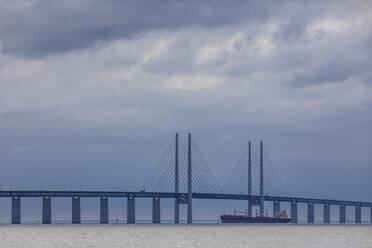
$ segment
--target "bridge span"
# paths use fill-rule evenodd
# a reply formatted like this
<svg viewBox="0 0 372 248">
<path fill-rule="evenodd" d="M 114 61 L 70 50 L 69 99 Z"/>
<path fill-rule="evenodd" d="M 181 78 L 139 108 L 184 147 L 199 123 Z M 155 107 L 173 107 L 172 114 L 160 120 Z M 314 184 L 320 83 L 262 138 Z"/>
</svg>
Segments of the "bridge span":
<svg viewBox="0 0 372 248">
<path fill-rule="evenodd" d="M 21 198 L 42 198 L 42 223 L 47 224 L 51 223 L 51 199 L 63 197 L 72 199 L 72 223 L 81 223 L 81 219 L 80 198 L 100 198 L 100 223 L 108 223 L 108 198 L 127 198 L 127 219 L 128 223 L 135 223 L 135 198 L 149 198 L 153 199 L 152 212 L 152 217 L 153 223 L 160 223 L 160 199 L 173 198 L 181 204 L 183 203 L 187 204 L 188 200 L 188 194 L 182 193 L 160 192 L 141 192 L 119 191 L 60 191 L 38 190 L 9 190 L 7 191 L 0 191 L 0 198 L 12 198 L 12 214 L 11 219 L 13 224 L 17 224 L 21 223 Z M 329 199 L 306 198 L 300 197 L 271 196 L 265 195 L 264 201 L 273 202 L 273 211 L 279 211 L 281 202 L 287 202 L 291 204 L 291 208 L 290 215 L 295 224 L 298 221 L 297 210 L 299 203 L 306 204 L 308 209 L 307 214 L 308 223 L 314 223 L 314 204 L 318 204 L 323 205 L 323 219 L 324 223 L 330 223 L 330 205 L 339 206 L 339 223 L 346 223 L 346 207 L 355 207 L 355 223 L 361 223 L 361 207 L 369 208 L 371 213 L 371 224 L 372 222 L 372 202 L 349 201 Z M 254 195 L 224 194 L 210 193 L 192 193 L 192 199 L 241 200 L 250 201 L 255 205 L 259 205 L 260 195 Z"/>
<path fill-rule="evenodd" d="M 192 212 L 192 199 L 219 200 L 240 200 L 247 201 L 247 214 L 252 217 L 252 206 L 259 206 L 260 217 L 264 215 L 264 202 L 272 202 L 273 216 L 279 213 L 283 202 L 290 203 L 290 215 L 293 223 L 298 223 L 298 204 L 307 204 L 307 223 L 315 223 L 314 205 L 318 204 L 323 206 L 323 223 L 331 223 L 331 206 L 339 206 L 339 223 L 346 223 L 347 217 L 346 207 L 353 207 L 355 211 L 355 223 L 362 223 L 362 208 L 370 208 L 370 220 L 372 224 L 372 202 L 350 201 L 330 199 L 322 199 L 302 197 L 295 197 L 283 195 L 287 192 L 278 177 L 270 178 L 268 171 L 275 174 L 275 170 L 270 166 L 270 160 L 264 160 L 265 152 L 261 141 L 256 157 L 251 151 L 251 142 L 248 143 L 248 149 L 243 154 L 223 188 L 219 186 L 201 154 L 191 139 L 191 134 L 188 135 L 187 143 L 180 143 L 177 133 L 175 138 L 153 172 L 139 191 L 100 191 L 46 190 L 0 190 L 0 198 L 11 198 L 11 224 L 21 224 L 21 198 L 42 198 L 42 224 L 52 224 L 52 198 L 71 198 L 72 208 L 71 221 L 74 225 L 81 223 L 81 215 L 80 198 L 100 198 L 100 224 L 109 223 L 109 198 L 127 198 L 127 224 L 136 224 L 136 198 L 152 198 L 152 223 L 161 223 L 161 199 L 174 199 L 174 223 L 180 223 L 179 214 L 179 205 L 183 204 L 187 205 L 187 223 L 193 223 Z M 271 194 L 265 193 L 264 185 L 271 185 Z M 255 174 L 259 186 L 254 190 Z M 155 188 L 159 190 L 147 190 Z"/>
</svg>

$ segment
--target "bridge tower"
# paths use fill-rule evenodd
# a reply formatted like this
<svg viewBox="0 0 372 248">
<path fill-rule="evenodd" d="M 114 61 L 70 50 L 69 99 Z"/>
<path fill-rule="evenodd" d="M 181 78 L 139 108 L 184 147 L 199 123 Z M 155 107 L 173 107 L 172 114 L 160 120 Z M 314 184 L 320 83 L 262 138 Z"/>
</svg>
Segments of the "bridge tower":
<svg viewBox="0 0 372 248">
<path fill-rule="evenodd" d="M 263 159 L 263 143 L 261 140 L 260 145 L 260 193 L 259 198 L 260 212 L 260 216 L 264 216 L 264 176 Z"/>
<path fill-rule="evenodd" d="M 252 194 L 252 167 L 251 150 L 251 141 L 249 141 L 248 144 L 248 196 L 251 196 Z M 248 201 L 248 213 L 247 213 L 249 217 L 252 217 L 252 201 L 250 198 Z"/>
<path fill-rule="evenodd" d="M 188 136 L 188 189 L 187 206 L 188 204 L 187 211 L 187 223 L 192 223 L 192 162 L 191 139 L 191 133 L 189 133 Z"/>
<path fill-rule="evenodd" d="M 175 171 L 174 190 L 177 195 L 175 199 L 175 211 L 174 220 L 176 224 L 180 223 L 179 214 L 179 204 L 187 204 L 187 223 L 192 223 L 192 146 L 191 133 L 188 134 L 187 155 L 187 197 L 183 194 L 179 197 L 179 188 L 180 184 L 179 177 L 179 140 L 178 133 L 176 133 L 175 144 L 175 160 L 174 167 Z"/>
<path fill-rule="evenodd" d="M 178 137 L 178 133 L 176 133 L 175 140 L 175 193 L 178 194 L 179 192 L 179 147 L 178 143 L 179 141 Z M 179 222 L 179 201 L 178 197 L 175 197 L 175 214 L 174 219 L 175 217 L 175 223 L 178 224 Z"/>
</svg>

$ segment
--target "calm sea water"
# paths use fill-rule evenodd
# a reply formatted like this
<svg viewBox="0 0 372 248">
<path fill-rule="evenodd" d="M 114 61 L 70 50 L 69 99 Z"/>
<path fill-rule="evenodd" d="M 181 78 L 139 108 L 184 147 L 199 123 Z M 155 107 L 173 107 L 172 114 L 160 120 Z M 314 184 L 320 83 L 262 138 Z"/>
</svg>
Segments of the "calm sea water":
<svg viewBox="0 0 372 248">
<path fill-rule="evenodd" d="M 104 225 L 94 224 L 72 225 L 63 224 L 51 225 L 32 225 L 0 225 L 0 248 L 15 247 L 35 247 L 39 248 L 50 247 L 124 247 L 199 247 L 207 248 L 212 247 L 284 247 L 288 248 L 317 247 L 335 247 L 340 248 L 345 247 L 372 248 L 372 225 L 263 225 L 233 224 L 229 225 L 213 224 L 202 224 L 184 225 L 164 224 L 158 225 L 144 224 L 130 225 L 116 224 Z"/>
</svg>

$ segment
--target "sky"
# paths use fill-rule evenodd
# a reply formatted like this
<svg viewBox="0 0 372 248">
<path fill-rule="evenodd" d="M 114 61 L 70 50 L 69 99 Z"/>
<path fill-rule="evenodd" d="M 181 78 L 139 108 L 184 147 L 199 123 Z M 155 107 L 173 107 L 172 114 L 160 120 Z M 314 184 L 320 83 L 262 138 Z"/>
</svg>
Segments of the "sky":
<svg viewBox="0 0 372 248">
<path fill-rule="evenodd" d="M 0 183 L 2 189 L 62 189 L 109 189 L 138 190 L 160 158 L 178 131 L 183 140 L 190 132 L 218 181 L 222 184 L 246 147 L 249 139 L 256 145 L 262 140 L 290 194 L 341 199 L 372 201 L 372 138 L 372 1 L 229 1 L 123 1 L 0 0 Z"/>
</svg>

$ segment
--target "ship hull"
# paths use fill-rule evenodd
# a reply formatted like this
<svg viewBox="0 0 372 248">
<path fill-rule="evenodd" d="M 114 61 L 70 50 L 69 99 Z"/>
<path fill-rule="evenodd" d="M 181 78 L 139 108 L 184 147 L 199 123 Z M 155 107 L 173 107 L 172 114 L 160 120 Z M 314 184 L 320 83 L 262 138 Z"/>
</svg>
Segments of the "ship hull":
<svg viewBox="0 0 372 248">
<path fill-rule="evenodd" d="M 223 215 L 221 216 L 220 216 L 222 224 L 223 223 L 287 223 L 291 222 L 291 219 L 289 218 L 283 218 L 263 217 L 257 217 L 239 216 L 227 215 Z"/>
</svg>

